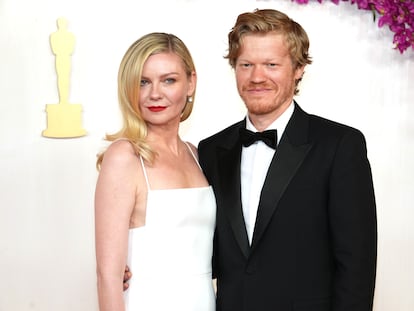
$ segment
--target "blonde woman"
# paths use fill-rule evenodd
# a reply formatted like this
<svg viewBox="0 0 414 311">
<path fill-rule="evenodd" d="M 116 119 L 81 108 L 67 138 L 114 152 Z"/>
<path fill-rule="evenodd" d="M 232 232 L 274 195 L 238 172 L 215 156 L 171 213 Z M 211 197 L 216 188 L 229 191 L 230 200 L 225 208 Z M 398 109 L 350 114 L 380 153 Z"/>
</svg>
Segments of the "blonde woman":
<svg viewBox="0 0 414 311">
<path fill-rule="evenodd" d="M 120 65 L 118 79 L 119 103 L 123 118 L 123 127 L 118 133 L 106 137 L 112 142 L 105 152 L 100 155 L 97 162 L 99 173 L 95 195 L 96 251 L 99 306 L 101 311 L 134 310 L 146 311 L 151 310 L 214 311 L 215 300 L 211 274 L 212 246 L 216 208 L 214 194 L 199 166 L 196 148 L 179 137 L 179 124 L 188 118 L 192 110 L 197 80 L 195 67 L 189 51 L 183 42 L 173 34 L 159 33 L 150 33 L 137 40 L 127 51 Z M 134 274 L 129 281 L 129 289 L 123 293 L 123 278 L 126 264 Z"/>
</svg>

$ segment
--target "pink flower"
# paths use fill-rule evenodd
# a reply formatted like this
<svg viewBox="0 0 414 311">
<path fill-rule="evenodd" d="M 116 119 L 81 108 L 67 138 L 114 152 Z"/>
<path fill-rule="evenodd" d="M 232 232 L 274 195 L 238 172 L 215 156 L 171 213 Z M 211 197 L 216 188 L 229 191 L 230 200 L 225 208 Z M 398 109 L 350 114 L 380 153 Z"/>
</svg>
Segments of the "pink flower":
<svg viewBox="0 0 414 311">
<path fill-rule="evenodd" d="M 378 26 L 381 27 L 388 25 L 390 29 L 394 34 L 393 42 L 396 48 L 402 53 L 410 47 L 414 50 L 414 0 L 341 0 L 343 1 L 350 2 L 357 5 L 358 9 L 366 10 L 370 10 L 374 13 L 374 21 L 377 14 L 381 15 L 378 21 Z M 308 4 L 309 0 L 290 0 L 300 4 Z M 339 4 L 340 0 L 331 0 L 334 4 Z M 321 4 L 323 0 L 316 0 Z"/>
</svg>

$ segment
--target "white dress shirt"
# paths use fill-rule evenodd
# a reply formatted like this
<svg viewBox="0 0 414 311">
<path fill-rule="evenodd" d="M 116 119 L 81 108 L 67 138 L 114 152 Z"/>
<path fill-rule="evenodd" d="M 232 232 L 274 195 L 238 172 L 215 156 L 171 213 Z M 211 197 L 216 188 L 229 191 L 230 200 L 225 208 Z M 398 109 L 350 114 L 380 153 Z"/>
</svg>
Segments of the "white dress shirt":
<svg viewBox="0 0 414 311">
<path fill-rule="evenodd" d="M 275 150 L 269 147 L 263 141 L 258 141 L 248 147 L 242 147 L 241 164 L 241 196 L 243 213 L 247 232 L 250 245 L 252 240 L 258 207 L 262 189 L 270 164 L 275 153 Z M 294 108 L 293 101 L 286 111 L 265 130 L 276 129 L 279 143 L 288 122 L 293 114 Z M 246 128 L 254 132 L 258 132 L 247 116 L 246 119 Z"/>
</svg>

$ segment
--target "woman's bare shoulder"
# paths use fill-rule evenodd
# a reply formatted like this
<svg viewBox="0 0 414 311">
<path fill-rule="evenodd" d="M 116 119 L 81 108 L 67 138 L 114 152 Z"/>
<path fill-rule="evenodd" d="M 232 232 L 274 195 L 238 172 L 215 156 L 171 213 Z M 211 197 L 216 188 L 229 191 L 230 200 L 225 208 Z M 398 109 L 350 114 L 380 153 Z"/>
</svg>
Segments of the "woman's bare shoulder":
<svg viewBox="0 0 414 311">
<path fill-rule="evenodd" d="M 138 158 L 132 145 L 128 140 L 124 139 L 115 141 L 110 144 L 105 152 L 102 163 L 102 166 L 108 165 L 113 166 L 120 167 L 127 165 L 127 166 L 137 162 Z"/>
</svg>

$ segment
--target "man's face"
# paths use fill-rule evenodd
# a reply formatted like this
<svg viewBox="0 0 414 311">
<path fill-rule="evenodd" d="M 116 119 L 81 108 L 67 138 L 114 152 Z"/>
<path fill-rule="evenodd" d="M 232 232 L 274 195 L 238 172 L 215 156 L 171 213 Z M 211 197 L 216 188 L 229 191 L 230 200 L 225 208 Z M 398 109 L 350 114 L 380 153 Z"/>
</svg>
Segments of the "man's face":
<svg viewBox="0 0 414 311">
<path fill-rule="evenodd" d="M 241 52 L 237 60 L 235 68 L 235 72 L 238 91 L 248 110 L 251 118 L 259 117 L 263 117 L 274 120 L 282 114 L 293 100 L 295 85 L 295 81 L 301 77 L 305 67 L 294 69 L 283 35 L 272 32 L 265 34 L 244 35 L 241 48 Z"/>
</svg>

